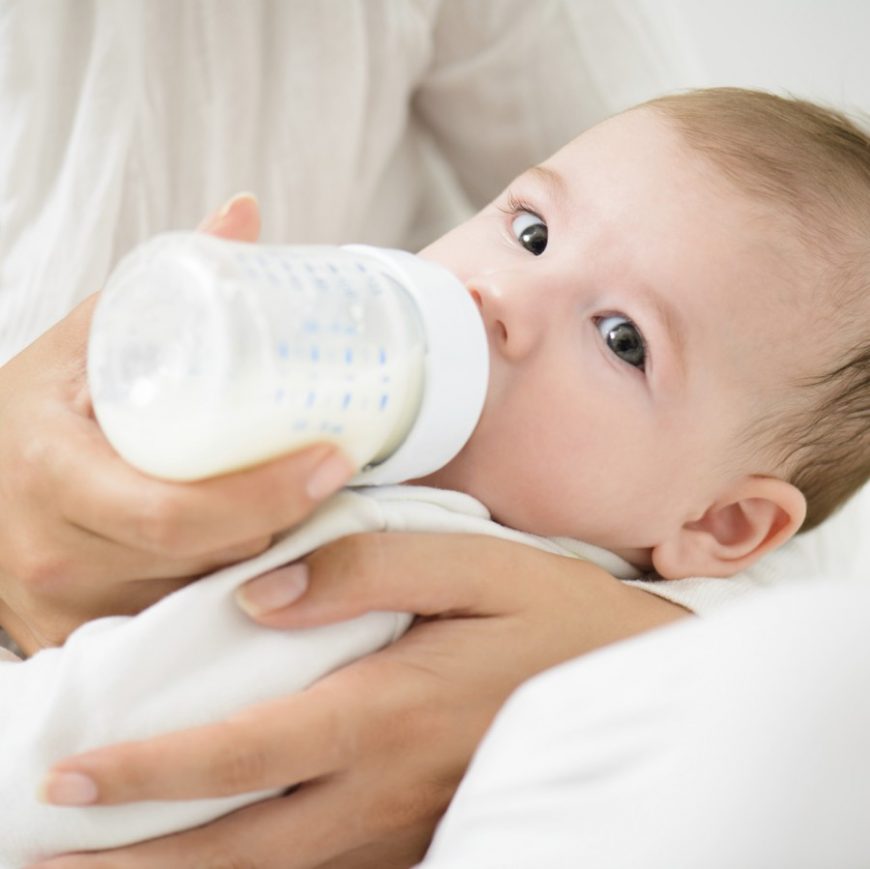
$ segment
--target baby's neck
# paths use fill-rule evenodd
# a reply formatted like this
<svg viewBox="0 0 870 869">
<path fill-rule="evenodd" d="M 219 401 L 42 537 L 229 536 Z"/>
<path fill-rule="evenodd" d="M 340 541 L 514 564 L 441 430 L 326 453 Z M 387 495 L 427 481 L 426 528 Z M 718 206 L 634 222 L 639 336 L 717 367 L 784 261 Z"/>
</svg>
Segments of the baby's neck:
<svg viewBox="0 0 870 869">
<path fill-rule="evenodd" d="M 603 545 L 595 540 L 577 538 L 582 542 L 605 549 L 618 556 L 642 572 L 653 571 L 652 552 L 650 548 L 613 548 Z M 424 486 L 439 489 L 452 489 L 456 491 L 463 491 L 458 487 L 444 485 L 438 471 L 425 477 L 406 481 L 410 485 Z M 538 533 L 527 528 L 523 528 L 506 521 L 495 513 L 491 513 L 493 520 L 499 523 L 523 532 Z M 474 492 L 465 492 L 478 500 L 491 510 L 489 505 Z"/>
<path fill-rule="evenodd" d="M 649 572 L 653 570 L 652 554 L 650 549 L 646 548 L 630 549 L 614 549 L 610 550 L 634 566 L 640 571 L 645 572 Z"/>
</svg>

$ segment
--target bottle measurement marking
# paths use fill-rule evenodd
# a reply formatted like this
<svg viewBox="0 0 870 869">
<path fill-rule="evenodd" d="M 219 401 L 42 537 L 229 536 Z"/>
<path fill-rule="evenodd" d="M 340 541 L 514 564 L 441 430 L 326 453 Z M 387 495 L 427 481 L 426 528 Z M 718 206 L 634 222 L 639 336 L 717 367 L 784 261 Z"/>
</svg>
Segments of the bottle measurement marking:
<svg viewBox="0 0 870 869">
<path fill-rule="evenodd" d="M 245 461 L 256 452 L 253 427 L 244 423 L 244 412 L 254 416 L 269 434 L 263 443 L 272 444 L 317 438 L 321 434 L 329 438 L 354 436 L 362 461 L 380 436 L 392 438 L 407 423 L 405 405 L 410 401 L 405 379 L 417 383 L 419 349 L 402 335 L 408 317 L 403 295 L 393 301 L 395 283 L 402 284 L 386 273 L 381 263 L 358 262 L 338 251 L 327 256 L 316 250 L 302 250 L 297 258 L 244 248 L 229 251 L 228 261 L 213 272 L 229 314 L 228 326 L 238 325 L 238 339 L 219 360 L 223 366 L 216 374 L 212 346 L 197 344 L 182 360 L 189 385 L 191 413 L 205 413 L 193 399 L 226 380 L 232 408 L 222 432 L 225 442 L 202 444 L 203 437 L 190 435 L 190 473 L 200 475 L 217 466 L 234 450 Z M 185 446 L 174 441 L 163 465 L 172 467 L 165 473 L 189 473 L 179 457 Z M 131 451 L 148 452 L 150 438 L 139 425 L 129 426 Z M 358 449 L 354 440 L 348 449 Z M 135 383 L 129 390 L 138 394 Z"/>
</svg>

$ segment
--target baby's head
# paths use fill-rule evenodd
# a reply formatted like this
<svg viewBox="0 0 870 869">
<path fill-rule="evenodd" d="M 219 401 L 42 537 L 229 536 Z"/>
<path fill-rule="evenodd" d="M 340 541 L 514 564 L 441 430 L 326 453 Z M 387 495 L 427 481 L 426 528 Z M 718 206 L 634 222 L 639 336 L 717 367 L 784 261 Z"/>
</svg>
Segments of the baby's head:
<svg viewBox="0 0 870 869">
<path fill-rule="evenodd" d="M 611 549 L 670 578 L 694 575 L 726 576 L 743 569 L 797 532 L 820 523 L 870 475 L 870 140 L 843 117 L 812 105 L 755 92 L 721 88 L 659 99 L 620 115 L 589 131 L 519 178 L 492 205 L 421 252 L 460 275 L 479 304 L 490 340 L 491 382 L 482 420 L 460 456 L 424 482 L 464 490 L 480 498 L 503 523 L 540 534 L 576 537 Z"/>
</svg>

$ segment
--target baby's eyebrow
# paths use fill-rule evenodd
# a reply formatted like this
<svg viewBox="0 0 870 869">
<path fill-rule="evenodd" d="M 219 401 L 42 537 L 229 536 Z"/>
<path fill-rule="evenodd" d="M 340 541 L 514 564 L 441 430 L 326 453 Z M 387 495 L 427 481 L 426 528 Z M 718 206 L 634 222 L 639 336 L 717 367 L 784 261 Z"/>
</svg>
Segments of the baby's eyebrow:
<svg viewBox="0 0 870 869">
<path fill-rule="evenodd" d="M 567 183 L 561 174 L 555 170 L 543 164 L 539 164 L 532 167 L 526 171 L 525 176 L 529 176 L 534 181 L 541 184 L 548 189 L 548 191 L 552 198 L 557 201 L 562 201 L 565 197 L 567 189 Z"/>
</svg>

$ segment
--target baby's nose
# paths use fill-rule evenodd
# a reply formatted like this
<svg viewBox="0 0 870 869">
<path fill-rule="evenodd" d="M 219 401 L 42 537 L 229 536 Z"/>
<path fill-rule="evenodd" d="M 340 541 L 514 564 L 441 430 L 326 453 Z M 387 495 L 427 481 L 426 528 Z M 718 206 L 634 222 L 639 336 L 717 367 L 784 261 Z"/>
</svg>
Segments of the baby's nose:
<svg viewBox="0 0 870 869">
<path fill-rule="evenodd" d="M 505 276 L 488 276 L 471 280 L 467 284 L 469 293 L 480 310 L 491 346 L 506 358 L 519 360 L 534 348 L 542 334 L 543 316 L 539 299 L 536 304 L 532 294 L 517 281 L 513 281 Z"/>
</svg>

